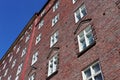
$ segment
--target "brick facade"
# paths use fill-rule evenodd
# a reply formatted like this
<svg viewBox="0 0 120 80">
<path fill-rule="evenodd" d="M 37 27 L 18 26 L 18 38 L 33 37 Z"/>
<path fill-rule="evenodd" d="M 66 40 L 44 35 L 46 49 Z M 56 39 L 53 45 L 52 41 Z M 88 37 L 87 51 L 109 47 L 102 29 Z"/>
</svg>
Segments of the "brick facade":
<svg viewBox="0 0 120 80">
<path fill-rule="evenodd" d="M 1 79 L 0 80 L 14 80 L 18 75 L 20 79 L 15 79 L 17 80 L 27 80 L 34 74 L 35 80 L 83 80 L 83 76 L 82 72 L 90 66 L 96 62 L 99 62 L 101 70 L 103 80 L 120 80 L 120 75 L 119 77 L 120 71 L 120 23 L 120 1 L 118 0 L 78 0 L 73 4 L 72 0 L 49 0 L 40 12 L 34 14 L 33 16 L 20 34 L 16 40 L 11 46 L 5 55 L 1 60 L 0 63 L 0 75 Z M 90 24 L 92 31 L 92 32 L 94 39 L 94 40 L 93 44 L 88 46 L 82 51 L 78 50 L 80 49 L 78 39 L 78 35 L 86 29 Z M 56 54 L 58 54 L 57 69 L 54 73 L 49 76 L 48 75 L 49 60 Z M 83 4 L 85 5 L 87 14 L 83 17 L 76 23 L 75 24 L 75 19 L 74 15 L 76 11 Z M 51 47 L 50 46 L 50 41 L 51 37 L 57 30 L 59 34 L 56 38 L 59 40 Z M 33 56 L 36 52 L 38 52 L 37 61 L 32 66 L 31 64 Z M 58 14 L 59 14 L 59 18 L 57 22 L 53 27 L 52 24 L 52 19 Z M 23 64 L 20 74 L 16 75 L 18 68 L 18 67 L 22 62 Z M 40 41 L 36 44 L 35 45 L 36 39 L 36 38 L 41 32 L 41 37 Z M 53 7 L 58 1 L 59 3 L 58 7 L 53 13 Z M 38 30 L 39 24 L 43 19 L 45 21 L 44 22 L 43 26 L 39 29 Z M 21 57 L 22 52 L 25 47 L 27 48 L 25 55 Z M 14 67 L 12 69 L 11 67 L 15 59 L 16 59 L 16 63 Z M 26 38 L 29 34 L 30 36 L 30 40 L 29 38 L 27 42 L 25 42 Z M 5 74 L 6 69 L 8 69 L 8 71 L 6 75 Z M 9 61 L 11 56 L 13 56 L 11 60 L 12 61 Z M 20 46 L 20 49 L 17 53 L 17 51 Z M 11 79 L 8 79 L 9 76 L 11 76 Z M 94 79 L 97 80 L 102 80 L 100 79 Z M 2 68 L 5 66 L 5 69 Z M 34 79 L 29 79 L 32 80 L 34 80 Z"/>
</svg>

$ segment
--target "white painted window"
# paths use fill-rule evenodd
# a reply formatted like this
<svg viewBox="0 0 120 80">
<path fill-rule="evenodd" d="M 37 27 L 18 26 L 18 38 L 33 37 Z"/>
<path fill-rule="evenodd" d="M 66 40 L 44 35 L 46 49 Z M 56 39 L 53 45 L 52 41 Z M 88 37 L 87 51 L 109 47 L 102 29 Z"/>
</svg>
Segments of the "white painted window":
<svg viewBox="0 0 120 80">
<path fill-rule="evenodd" d="M 6 63 L 5 62 L 5 60 L 3 60 L 2 64 Z M 8 53 L 8 55 L 9 55 L 9 54 Z"/>
<path fill-rule="evenodd" d="M 16 63 L 16 59 L 15 59 L 12 64 L 12 69 L 14 67 Z"/>
<path fill-rule="evenodd" d="M 16 54 L 20 51 L 20 45 L 17 49 Z"/>
<path fill-rule="evenodd" d="M 15 80 L 19 80 L 19 76 L 16 76 Z"/>
<path fill-rule="evenodd" d="M 41 20 L 39 24 L 38 25 L 38 29 L 40 29 L 44 24 L 44 20 Z"/>
<path fill-rule="evenodd" d="M 12 55 L 9 60 L 9 64 L 10 63 L 13 57 L 13 55 Z"/>
<path fill-rule="evenodd" d="M 29 79 L 30 80 L 35 80 L 35 74 L 34 74 L 30 76 Z"/>
<path fill-rule="evenodd" d="M 7 64 L 6 62 L 3 67 L 4 70 Z"/>
<path fill-rule="evenodd" d="M 35 53 L 35 55 L 34 53 L 32 57 L 32 61 L 31 65 L 35 64 L 37 62 L 38 58 L 38 52 Z"/>
<path fill-rule="evenodd" d="M 22 57 L 26 54 L 26 52 L 27 48 L 24 48 L 22 52 L 21 58 Z"/>
<path fill-rule="evenodd" d="M 30 40 L 30 36 L 29 34 L 26 38 L 25 43 L 28 42 L 29 38 Z"/>
<path fill-rule="evenodd" d="M 41 32 L 36 38 L 36 40 L 35 45 L 39 43 L 41 39 Z"/>
<path fill-rule="evenodd" d="M 16 76 L 20 74 L 22 70 L 23 63 L 19 65 L 17 71 Z"/>
<path fill-rule="evenodd" d="M 87 68 L 83 71 L 82 72 L 83 80 L 103 80 L 103 76 L 102 73 L 99 62 L 97 62 Z"/>
<path fill-rule="evenodd" d="M 41 13 L 41 17 L 44 15 L 46 10 L 43 10 Z"/>
<path fill-rule="evenodd" d="M 58 36 L 59 34 L 57 30 L 51 37 L 50 42 L 50 47 L 52 47 L 58 40 Z"/>
<path fill-rule="evenodd" d="M 11 80 L 12 76 L 10 75 L 7 80 Z"/>
<path fill-rule="evenodd" d="M 2 76 L 0 76 L 0 80 L 2 80 Z"/>
<path fill-rule="evenodd" d="M 73 4 L 78 0 L 72 0 Z"/>
<path fill-rule="evenodd" d="M 59 5 L 59 2 L 57 2 L 53 7 L 53 12 L 54 12 L 58 9 Z"/>
<path fill-rule="evenodd" d="M 11 56 L 10 55 L 10 53 L 9 53 L 7 57 Z"/>
<path fill-rule="evenodd" d="M 81 5 L 79 9 L 78 7 L 78 10 L 74 13 L 75 19 L 76 24 L 79 20 L 80 21 L 86 14 L 87 16 L 87 13 L 85 5 L 83 3 L 82 7 Z"/>
<path fill-rule="evenodd" d="M 7 74 L 8 72 L 8 69 L 6 69 L 4 74 L 4 78 Z"/>
<path fill-rule="evenodd" d="M 16 48 L 16 44 L 13 49 L 14 51 Z"/>
<path fill-rule="evenodd" d="M 52 20 L 52 26 L 53 26 L 58 22 L 59 18 L 59 14 L 57 14 Z"/>
<path fill-rule="evenodd" d="M 54 55 L 49 61 L 48 66 L 48 77 L 57 71 L 58 65 L 58 54 Z"/>
<path fill-rule="evenodd" d="M 24 36 L 24 34 L 20 39 L 20 41 L 23 40 Z"/>
<path fill-rule="evenodd" d="M 94 39 L 91 26 L 90 24 L 86 29 L 81 32 L 80 33 L 78 36 L 78 40 L 79 48 L 79 52 L 83 51 L 85 49 L 94 42 Z"/>
</svg>

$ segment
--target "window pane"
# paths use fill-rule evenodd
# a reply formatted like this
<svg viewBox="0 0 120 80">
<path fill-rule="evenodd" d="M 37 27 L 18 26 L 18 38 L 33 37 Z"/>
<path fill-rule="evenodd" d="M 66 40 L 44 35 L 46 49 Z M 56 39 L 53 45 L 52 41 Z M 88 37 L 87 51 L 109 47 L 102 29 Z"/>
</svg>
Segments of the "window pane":
<svg viewBox="0 0 120 80">
<path fill-rule="evenodd" d="M 92 80 L 92 78 L 91 78 L 87 80 Z"/>
<path fill-rule="evenodd" d="M 88 39 L 89 45 L 94 42 L 93 34 L 91 33 L 90 33 L 86 35 L 87 39 Z"/>
<path fill-rule="evenodd" d="M 98 63 L 97 64 L 93 66 L 93 69 L 95 73 L 99 71 L 100 71 L 100 67 Z"/>
<path fill-rule="evenodd" d="M 76 17 L 78 21 L 81 19 L 80 12 L 78 9 L 76 12 Z"/>
<path fill-rule="evenodd" d="M 91 70 L 89 69 L 84 72 L 87 79 L 88 78 L 91 76 Z"/>
<path fill-rule="evenodd" d="M 101 73 L 99 74 L 96 76 L 95 75 L 95 80 L 103 80 L 102 77 Z"/>
<path fill-rule="evenodd" d="M 82 49 L 85 49 L 86 47 L 86 45 L 85 38 L 81 39 L 80 41 Z"/>
<path fill-rule="evenodd" d="M 85 16 L 87 14 L 86 9 L 84 4 L 81 8 L 81 13 L 82 13 L 81 17 Z"/>
</svg>

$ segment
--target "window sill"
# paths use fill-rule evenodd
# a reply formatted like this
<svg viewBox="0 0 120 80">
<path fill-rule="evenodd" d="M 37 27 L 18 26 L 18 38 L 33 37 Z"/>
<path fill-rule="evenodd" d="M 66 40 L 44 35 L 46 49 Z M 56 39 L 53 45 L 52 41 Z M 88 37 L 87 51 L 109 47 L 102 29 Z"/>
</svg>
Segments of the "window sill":
<svg viewBox="0 0 120 80">
<path fill-rule="evenodd" d="M 46 78 L 46 80 L 50 80 L 50 78 L 51 78 L 58 73 L 58 70 L 56 70 L 56 71 Z"/>
<path fill-rule="evenodd" d="M 79 57 L 87 51 L 96 44 L 96 41 L 92 42 L 94 43 L 90 43 L 92 44 L 90 45 L 83 50 L 81 52 L 77 53 L 77 57 Z"/>
</svg>

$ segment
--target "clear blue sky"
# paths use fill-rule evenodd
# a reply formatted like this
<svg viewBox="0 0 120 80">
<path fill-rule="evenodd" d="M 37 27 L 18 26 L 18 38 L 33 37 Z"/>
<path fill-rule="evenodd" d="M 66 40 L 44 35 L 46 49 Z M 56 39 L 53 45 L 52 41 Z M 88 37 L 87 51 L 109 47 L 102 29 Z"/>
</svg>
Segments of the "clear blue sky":
<svg viewBox="0 0 120 80">
<path fill-rule="evenodd" d="M 48 0 L 0 0 L 0 60 L 2 57 L 6 52 L 14 41 L 25 26 L 35 12 L 38 12 L 44 5 L 47 1 Z"/>
</svg>

